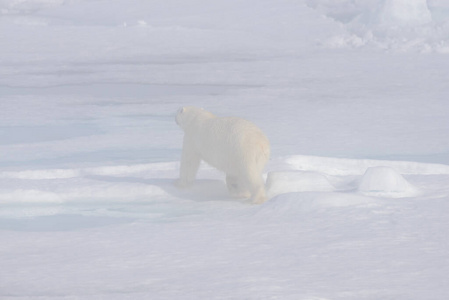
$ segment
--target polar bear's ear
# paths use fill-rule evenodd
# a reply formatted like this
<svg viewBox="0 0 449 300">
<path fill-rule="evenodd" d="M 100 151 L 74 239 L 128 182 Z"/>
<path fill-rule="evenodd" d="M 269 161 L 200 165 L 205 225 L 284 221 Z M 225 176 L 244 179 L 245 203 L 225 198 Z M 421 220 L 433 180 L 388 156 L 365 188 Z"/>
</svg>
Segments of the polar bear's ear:
<svg viewBox="0 0 449 300">
<path fill-rule="evenodd" d="M 178 114 L 180 114 L 184 113 L 185 109 L 185 107 L 181 107 L 178 111 Z"/>
</svg>

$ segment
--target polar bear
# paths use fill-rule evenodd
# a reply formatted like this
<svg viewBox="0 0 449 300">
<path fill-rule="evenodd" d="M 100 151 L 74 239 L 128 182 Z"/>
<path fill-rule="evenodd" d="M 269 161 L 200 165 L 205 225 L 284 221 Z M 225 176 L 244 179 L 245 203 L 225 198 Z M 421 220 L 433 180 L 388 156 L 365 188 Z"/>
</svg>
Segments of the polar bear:
<svg viewBox="0 0 449 300">
<path fill-rule="evenodd" d="M 201 160 L 222 171 L 226 174 L 226 182 L 230 195 L 234 197 L 251 198 L 253 202 L 259 204 L 266 201 L 264 182 L 262 175 L 263 169 L 270 156 L 270 147 L 268 138 L 256 125 L 244 119 L 235 117 L 218 117 L 203 109 L 191 106 L 179 109 L 176 115 L 176 123 L 184 130 L 184 136 L 179 178 L 176 183 L 180 187 L 189 186 L 194 180 L 200 164 Z"/>
</svg>

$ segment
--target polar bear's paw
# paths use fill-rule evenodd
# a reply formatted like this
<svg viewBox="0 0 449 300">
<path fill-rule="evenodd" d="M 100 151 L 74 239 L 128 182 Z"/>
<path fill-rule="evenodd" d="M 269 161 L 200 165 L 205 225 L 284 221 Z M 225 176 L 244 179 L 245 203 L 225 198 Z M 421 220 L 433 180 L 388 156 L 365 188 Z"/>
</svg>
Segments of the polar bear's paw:
<svg viewBox="0 0 449 300">
<path fill-rule="evenodd" d="M 266 196 L 265 190 L 263 186 L 261 186 L 256 189 L 251 199 L 253 204 L 262 204 L 268 200 Z"/>
<path fill-rule="evenodd" d="M 257 205 L 265 203 L 267 201 L 267 197 L 265 196 L 260 196 L 253 198 L 252 203 Z"/>
<path fill-rule="evenodd" d="M 232 198 L 243 199 L 247 199 L 251 197 L 251 195 L 249 191 L 235 191 L 229 190 L 229 193 Z"/>
<path fill-rule="evenodd" d="M 250 191 L 245 189 L 242 184 L 238 181 L 237 177 L 229 175 L 227 175 L 226 178 L 226 183 L 230 196 L 234 198 L 243 198 L 247 199 L 251 197 L 251 195 Z"/>
</svg>

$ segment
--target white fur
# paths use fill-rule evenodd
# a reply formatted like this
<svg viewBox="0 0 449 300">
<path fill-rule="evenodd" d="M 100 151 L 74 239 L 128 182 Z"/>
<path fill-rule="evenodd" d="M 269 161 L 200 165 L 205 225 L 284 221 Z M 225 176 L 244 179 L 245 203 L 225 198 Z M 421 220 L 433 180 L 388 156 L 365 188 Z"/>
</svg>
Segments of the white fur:
<svg viewBox="0 0 449 300">
<path fill-rule="evenodd" d="M 263 203 L 266 199 L 264 183 L 262 172 L 270 154 L 270 148 L 268 139 L 262 131 L 254 124 L 241 118 L 233 117 L 218 117 L 203 109 L 195 107 L 182 107 L 176 115 L 176 122 L 185 131 L 180 171 L 180 177 L 177 182 L 178 186 L 189 186 L 194 180 L 201 160 L 226 173 L 226 182 L 231 196 L 250 198 L 256 203 Z"/>
</svg>

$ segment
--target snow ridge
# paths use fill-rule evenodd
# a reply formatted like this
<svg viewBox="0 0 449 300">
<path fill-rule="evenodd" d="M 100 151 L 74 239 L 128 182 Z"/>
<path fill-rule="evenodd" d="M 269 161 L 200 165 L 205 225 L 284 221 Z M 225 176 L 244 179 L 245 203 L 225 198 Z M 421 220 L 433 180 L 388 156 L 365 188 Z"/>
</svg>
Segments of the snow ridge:
<svg viewBox="0 0 449 300">
<path fill-rule="evenodd" d="M 439 53 L 444 54 L 449 53 L 449 40 L 448 4 L 441 1 L 412 0 L 356 1 L 343 1 L 309 0 L 308 5 L 320 11 L 330 18 L 343 25 L 345 33 L 336 35 L 324 42 L 325 47 L 336 48 L 357 48 L 369 46 L 373 46 L 390 51 L 399 52 Z"/>
<path fill-rule="evenodd" d="M 0 192 L 0 202 L 4 204 L 11 204 L 27 202 L 34 203 L 102 203 L 106 202 L 117 203 L 158 201 L 163 198 L 168 199 L 183 197 L 182 193 L 174 198 L 175 189 L 173 183 L 178 174 L 179 162 L 168 162 L 164 163 L 106 166 L 71 169 L 53 169 L 8 171 L 0 172 L 0 183 L 3 183 Z M 317 157 L 296 155 L 277 161 L 278 166 L 286 166 L 285 170 L 270 171 L 267 175 L 267 184 L 268 192 L 271 198 L 287 193 L 355 191 L 360 183 L 359 192 L 366 194 L 372 194 L 377 191 L 388 197 L 391 193 L 395 197 L 414 196 L 416 191 L 400 174 L 409 175 L 449 175 L 449 166 L 443 165 L 411 162 L 366 160 Z M 202 173 L 204 178 L 212 178 L 220 182 L 220 198 L 226 194 L 222 176 L 212 168 L 204 167 Z M 200 180 L 197 187 L 203 185 L 206 192 L 206 183 Z M 197 197 L 206 197 L 210 194 L 206 193 Z"/>
<path fill-rule="evenodd" d="M 402 174 L 419 174 L 424 175 L 449 174 L 449 165 L 423 163 L 402 161 L 371 160 L 369 159 L 354 159 L 332 158 L 296 155 L 285 159 L 287 163 L 297 170 L 303 170 L 314 171 L 332 175 L 360 175 L 365 173 L 368 168 L 381 166 L 393 168 Z"/>
</svg>

